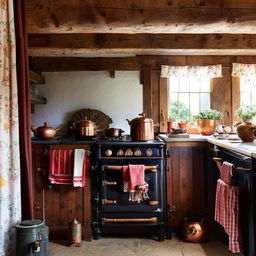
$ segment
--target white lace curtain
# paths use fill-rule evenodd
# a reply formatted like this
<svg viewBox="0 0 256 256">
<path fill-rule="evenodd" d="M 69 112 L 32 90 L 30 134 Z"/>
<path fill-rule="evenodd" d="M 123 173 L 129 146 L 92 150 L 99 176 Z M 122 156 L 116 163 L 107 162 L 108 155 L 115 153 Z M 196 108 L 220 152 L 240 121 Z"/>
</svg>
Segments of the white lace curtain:
<svg viewBox="0 0 256 256">
<path fill-rule="evenodd" d="M 161 68 L 161 77 L 168 78 L 172 77 L 185 78 L 185 77 L 190 78 L 200 79 L 207 78 L 211 78 L 222 77 L 222 67 L 221 65 L 201 66 L 172 66 L 162 65 Z"/>
<path fill-rule="evenodd" d="M 232 76 L 235 77 L 255 77 L 256 79 L 256 64 L 247 64 L 237 63 L 233 63 L 232 72 Z"/>
<path fill-rule="evenodd" d="M 20 169 L 19 146 L 18 121 L 17 79 L 16 76 L 16 56 L 14 26 L 13 0 L 1 0 L 0 9 L 0 76 L 0 256 L 9 256 L 14 255 L 14 226 L 21 218 L 21 206 L 20 183 Z"/>
</svg>

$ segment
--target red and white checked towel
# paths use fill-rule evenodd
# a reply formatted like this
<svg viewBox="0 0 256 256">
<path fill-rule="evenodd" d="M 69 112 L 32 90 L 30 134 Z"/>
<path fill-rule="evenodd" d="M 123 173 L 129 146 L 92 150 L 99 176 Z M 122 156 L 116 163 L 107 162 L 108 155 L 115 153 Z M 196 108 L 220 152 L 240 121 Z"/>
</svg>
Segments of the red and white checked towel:
<svg viewBox="0 0 256 256">
<path fill-rule="evenodd" d="M 225 183 L 222 179 L 218 179 L 217 184 L 216 192 L 215 213 L 215 220 L 223 226 L 225 230 L 229 237 L 229 250 L 234 253 L 242 252 L 242 247 L 240 227 L 239 220 L 239 192 L 238 187 L 231 186 Z M 231 178 L 232 170 L 233 165 L 226 162 L 222 168 L 221 166 L 221 175 L 226 181 L 230 182 Z"/>
<path fill-rule="evenodd" d="M 130 165 L 128 166 L 124 166 L 122 167 L 123 181 L 123 191 L 125 192 L 129 192 L 129 201 L 140 203 L 140 202 L 149 198 L 147 193 L 148 189 L 148 185 L 145 181 L 145 166 L 143 165 Z"/>
<path fill-rule="evenodd" d="M 49 182 L 52 184 L 68 184 L 72 185 L 72 184 L 76 187 L 83 187 L 85 184 L 85 173 L 89 165 L 89 157 L 85 154 L 85 149 L 77 149 L 73 150 L 73 149 L 68 150 L 50 150 L 49 154 L 50 158 L 49 175 Z M 84 154 L 82 153 L 80 152 L 84 152 Z M 80 156 L 83 155 L 83 157 Z"/>
<path fill-rule="evenodd" d="M 220 179 L 222 179 L 225 183 L 229 185 L 230 183 L 231 185 L 231 178 L 233 174 L 232 173 L 233 168 L 233 164 L 226 161 L 224 161 L 221 166 L 220 169 Z"/>
</svg>

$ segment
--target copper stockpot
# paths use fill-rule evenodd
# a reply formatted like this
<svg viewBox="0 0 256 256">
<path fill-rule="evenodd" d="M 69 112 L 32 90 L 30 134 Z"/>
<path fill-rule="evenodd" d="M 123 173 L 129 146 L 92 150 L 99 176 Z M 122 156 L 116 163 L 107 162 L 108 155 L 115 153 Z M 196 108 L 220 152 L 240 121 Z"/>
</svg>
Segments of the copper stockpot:
<svg viewBox="0 0 256 256">
<path fill-rule="evenodd" d="M 105 129 L 105 136 L 111 138 L 117 138 L 121 137 L 121 135 L 124 131 L 122 129 L 116 128 L 107 128 L 109 129 Z"/>
<path fill-rule="evenodd" d="M 87 119 L 87 117 L 84 117 L 84 119 L 76 122 L 75 126 L 75 130 L 77 137 L 81 138 L 85 137 L 89 137 L 96 136 L 98 131 L 96 123 L 92 121 Z"/>
<path fill-rule="evenodd" d="M 197 217 L 193 218 L 192 217 L 190 218 L 185 218 L 183 228 L 183 236 L 185 240 L 185 241 L 193 243 L 200 243 L 205 242 L 208 240 L 207 227 L 204 218 Z"/>
<path fill-rule="evenodd" d="M 139 141 L 145 141 L 154 140 L 154 126 L 159 126 L 159 124 L 158 123 L 154 123 L 153 119 L 145 117 L 145 113 L 142 113 L 140 117 L 131 120 L 126 119 L 128 122 L 130 126 L 130 128 L 132 140 Z"/>
<path fill-rule="evenodd" d="M 48 139 L 53 138 L 56 134 L 57 130 L 59 130 L 59 128 L 55 128 L 48 126 L 48 123 L 46 122 L 44 122 L 44 125 L 36 128 L 37 127 L 32 126 L 31 129 L 34 133 L 34 137 L 35 136 L 41 139 Z"/>
</svg>

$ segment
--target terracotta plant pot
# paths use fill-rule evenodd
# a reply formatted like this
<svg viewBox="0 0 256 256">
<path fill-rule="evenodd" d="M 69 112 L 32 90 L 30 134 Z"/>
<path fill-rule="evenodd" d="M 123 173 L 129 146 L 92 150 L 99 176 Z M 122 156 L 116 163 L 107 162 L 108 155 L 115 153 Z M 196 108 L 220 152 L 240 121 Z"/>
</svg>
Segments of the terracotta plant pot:
<svg viewBox="0 0 256 256">
<path fill-rule="evenodd" d="M 256 137 L 255 138 L 254 133 L 256 130 L 256 125 L 255 125 L 250 121 L 252 120 L 243 120 L 244 122 L 238 125 L 237 128 L 237 134 L 243 142 L 253 142 Z"/>
<path fill-rule="evenodd" d="M 179 128 L 184 129 L 188 129 L 189 128 L 189 124 L 188 123 L 184 123 L 180 122 L 182 123 L 178 123 Z"/>
<path fill-rule="evenodd" d="M 200 134 L 205 135 L 210 135 L 214 134 L 216 126 L 216 120 L 212 119 L 199 119 L 201 120 L 197 120 L 197 123 L 198 129 L 200 133 Z"/>
<path fill-rule="evenodd" d="M 167 124 L 167 131 L 168 133 L 172 133 L 172 129 L 176 128 L 177 127 L 177 123 L 174 121 L 168 121 Z"/>
</svg>

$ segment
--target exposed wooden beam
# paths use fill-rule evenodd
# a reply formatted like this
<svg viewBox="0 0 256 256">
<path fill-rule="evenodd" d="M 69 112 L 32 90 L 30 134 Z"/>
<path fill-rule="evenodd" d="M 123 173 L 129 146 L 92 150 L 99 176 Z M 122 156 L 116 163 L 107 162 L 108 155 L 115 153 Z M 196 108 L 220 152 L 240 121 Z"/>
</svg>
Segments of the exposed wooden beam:
<svg viewBox="0 0 256 256">
<path fill-rule="evenodd" d="M 32 71 L 33 70 L 29 70 L 29 79 L 30 83 L 35 84 L 45 84 L 45 77 L 44 77 L 41 75 Z"/>
<path fill-rule="evenodd" d="M 149 55 L 206 55 L 252 55 L 256 54 L 256 35 L 244 34 L 239 35 L 229 34 L 209 34 L 205 35 L 199 34 L 30 34 L 28 40 L 30 56 L 61 56 L 70 55 L 93 54 L 105 54 L 112 53 L 126 54 Z"/>
<path fill-rule="evenodd" d="M 77 71 L 100 71 L 98 70 L 106 71 L 113 70 L 117 71 L 134 70 L 140 70 L 144 67 L 150 67 L 153 69 L 160 69 L 162 64 L 169 65 L 206 65 L 221 64 L 228 67 L 232 66 L 232 63 L 237 61 L 237 58 L 233 56 L 200 56 L 200 58 L 197 56 L 139 56 L 135 57 L 119 57 L 93 58 L 71 57 L 34 57 L 33 62 L 34 68 L 46 72 L 54 72 Z M 252 62 L 253 58 L 256 62 L 256 57 L 250 57 Z"/>
<path fill-rule="evenodd" d="M 134 0 L 123 1 L 109 0 L 102 0 L 98 1 L 92 0 L 74 0 L 70 1 L 56 0 L 54 2 L 46 0 L 29 0 L 27 6 L 27 28 L 29 33 L 250 33 L 254 34 L 256 22 L 256 3 L 252 0 L 243 1 L 233 0 L 188 0 L 184 1 L 172 0 L 160 0 L 156 1 Z"/>
</svg>

